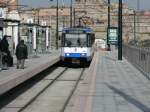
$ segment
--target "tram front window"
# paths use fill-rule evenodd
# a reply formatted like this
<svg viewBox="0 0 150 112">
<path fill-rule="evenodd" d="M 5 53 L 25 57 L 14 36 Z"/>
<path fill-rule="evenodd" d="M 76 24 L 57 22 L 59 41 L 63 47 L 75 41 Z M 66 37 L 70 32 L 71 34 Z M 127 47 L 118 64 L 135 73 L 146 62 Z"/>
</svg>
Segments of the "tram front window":
<svg viewBox="0 0 150 112">
<path fill-rule="evenodd" d="M 65 41 L 65 47 L 86 47 L 87 45 L 87 43 L 86 34 L 66 34 Z"/>
</svg>

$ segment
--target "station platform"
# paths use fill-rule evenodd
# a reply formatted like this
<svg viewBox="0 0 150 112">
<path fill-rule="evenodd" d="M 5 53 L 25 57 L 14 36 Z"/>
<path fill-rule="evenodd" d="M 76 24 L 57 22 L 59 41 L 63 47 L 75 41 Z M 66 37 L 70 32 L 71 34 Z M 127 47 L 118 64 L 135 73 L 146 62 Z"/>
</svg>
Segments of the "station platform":
<svg viewBox="0 0 150 112">
<path fill-rule="evenodd" d="M 22 83 L 27 80 L 41 72 L 54 64 L 60 60 L 60 51 L 52 51 L 49 53 L 41 54 L 37 54 L 39 55 L 28 57 L 30 58 L 25 61 L 25 69 L 16 69 L 16 60 L 14 57 L 14 67 L 10 67 L 8 70 L 4 70 L 0 71 L 0 95 L 1 95 L 11 89 Z"/>
<path fill-rule="evenodd" d="M 65 112 L 150 112 L 150 82 L 140 71 L 130 64 L 124 57 L 122 61 L 118 61 L 117 58 L 117 50 L 112 50 L 114 51 L 98 51 L 96 52 L 93 60 L 89 69 L 85 74 L 82 79 L 83 79 L 79 85 L 70 102 L 67 107 Z"/>
</svg>

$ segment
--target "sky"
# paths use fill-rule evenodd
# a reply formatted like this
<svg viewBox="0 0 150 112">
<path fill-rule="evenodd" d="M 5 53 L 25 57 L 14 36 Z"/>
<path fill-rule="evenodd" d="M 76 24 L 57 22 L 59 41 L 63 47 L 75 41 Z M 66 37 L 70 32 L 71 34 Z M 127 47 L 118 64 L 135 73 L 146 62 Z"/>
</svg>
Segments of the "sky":
<svg viewBox="0 0 150 112">
<path fill-rule="evenodd" d="M 130 8 L 132 8 L 136 10 L 145 10 L 150 10 L 150 0 L 122 0 L 122 2 L 128 4 Z M 118 2 L 118 0 L 112 0 L 110 1 L 117 2 Z M 138 9 L 138 5 L 139 3 L 139 9 Z M 140 2 L 138 2 L 138 1 L 139 1 Z"/>
<path fill-rule="evenodd" d="M 52 5 L 56 5 L 56 0 L 19 0 L 19 4 L 26 5 L 27 5 L 31 7 L 47 7 Z M 124 2 L 122 3 L 127 3 L 128 4 L 130 8 L 132 8 L 136 10 L 138 9 L 137 6 L 138 8 L 137 1 L 141 1 L 139 3 L 140 5 L 139 10 L 150 10 L 150 5 L 149 7 L 150 3 L 150 0 L 121 0 Z M 64 1 L 64 4 L 69 5 L 70 4 L 70 0 L 65 0 L 59 0 L 59 4 L 62 5 L 63 3 L 63 1 Z M 116 3 L 120 0 L 110 0 L 113 4 L 115 2 Z"/>
</svg>

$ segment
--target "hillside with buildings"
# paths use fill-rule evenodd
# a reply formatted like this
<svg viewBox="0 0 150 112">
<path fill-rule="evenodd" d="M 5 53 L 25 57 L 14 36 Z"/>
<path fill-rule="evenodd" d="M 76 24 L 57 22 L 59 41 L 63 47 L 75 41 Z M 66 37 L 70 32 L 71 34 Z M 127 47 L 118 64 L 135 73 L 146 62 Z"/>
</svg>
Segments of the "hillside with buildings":
<svg viewBox="0 0 150 112">
<path fill-rule="evenodd" d="M 36 8 L 25 8 L 21 6 L 18 5 L 18 0 L 0 0 L 0 9 L 2 16 L 0 20 L 1 37 L 6 34 L 10 36 L 11 38 L 11 43 L 15 43 L 16 46 L 20 38 L 26 39 L 25 40 L 32 44 L 34 43 L 32 41 L 36 39 L 36 43 L 42 44 L 40 45 L 33 45 L 34 50 L 37 46 L 42 49 L 41 47 L 40 47 L 45 40 L 40 39 L 44 35 L 50 36 L 46 45 L 55 46 L 56 36 L 56 6 L 40 8 L 34 9 Z M 108 7 L 107 3 L 103 0 L 75 0 L 77 1 L 73 4 L 72 13 L 72 23 L 75 27 L 79 25 L 92 27 L 96 33 L 96 38 L 106 39 L 107 35 L 108 13 Z M 123 39 L 125 43 L 129 43 L 132 41 L 143 41 L 149 39 L 150 39 L 150 21 L 149 19 L 150 15 L 150 11 L 146 11 L 136 12 L 133 10 L 129 9 L 128 5 L 124 4 L 123 5 Z M 58 12 L 58 20 L 59 30 L 61 34 L 61 29 L 64 27 L 69 27 L 70 25 L 70 7 L 61 7 L 60 5 Z M 110 24 L 111 27 L 117 27 L 118 25 L 118 4 L 111 4 L 110 9 L 111 9 L 110 14 L 111 15 Z M 12 44 L 11 48 L 14 45 Z"/>
</svg>

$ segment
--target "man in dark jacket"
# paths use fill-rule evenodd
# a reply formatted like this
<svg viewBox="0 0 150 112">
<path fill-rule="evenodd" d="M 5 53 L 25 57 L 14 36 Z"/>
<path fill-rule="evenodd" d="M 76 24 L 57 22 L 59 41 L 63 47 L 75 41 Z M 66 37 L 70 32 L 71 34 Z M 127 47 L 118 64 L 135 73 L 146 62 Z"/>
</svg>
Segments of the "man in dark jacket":
<svg viewBox="0 0 150 112">
<path fill-rule="evenodd" d="M 0 44 L 0 50 L 2 54 L 2 69 L 8 69 L 7 64 L 7 55 L 9 51 L 9 44 L 7 40 L 7 36 L 5 35 L 1 41 Z"/>
<path fill-rule="evenodd" d="M 26 60 L 28 56 L 27 47 L 24 43 L 24 40 L 21 40 L 17 46 L 16 49 L 17 65 L 17 69 L 22 68 L 20 69 L 24 69 L 25 58 Z M 20 66 L 21 64 L 21 68 Z"/>
<path fill-rule="evenodd" d="M 0 50 L 5 53 L 7 53 L 9 49 L 9 44 L 7 40 L 7 36 L 5 35 L 1 41 L 0 44 Z"/>
</svg>

